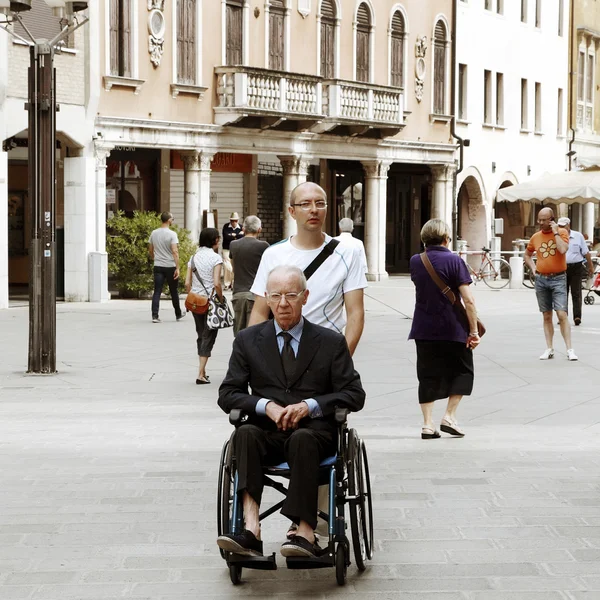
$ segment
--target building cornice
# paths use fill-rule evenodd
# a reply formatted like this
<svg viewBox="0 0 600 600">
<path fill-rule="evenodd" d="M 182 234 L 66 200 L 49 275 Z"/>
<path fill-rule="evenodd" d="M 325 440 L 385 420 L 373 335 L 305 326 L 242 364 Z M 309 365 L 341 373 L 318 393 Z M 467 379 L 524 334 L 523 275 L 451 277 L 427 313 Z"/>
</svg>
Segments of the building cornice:
<svg viewBox="0 0 600 600">
<path fill-rule="evenodd" d="M 95 123 L 95 129 L 100 139 L 115 146 L 147 147 L 182 150 L 201 149 L 208 152 L 224 152 L 279 155 L 298 154 L 317 156 L 321 158 L 360 160 L 378 159 L 421 164 L 449 163 L 454 161 L 454 155 L 457 145 L 432 142 L 414 141 L 389 138 L 383 140 L 354 138 L 307 132 L 261 131 L 208 124 L 164 121 L 104 116 L 97 116 Z"/>
</svg>

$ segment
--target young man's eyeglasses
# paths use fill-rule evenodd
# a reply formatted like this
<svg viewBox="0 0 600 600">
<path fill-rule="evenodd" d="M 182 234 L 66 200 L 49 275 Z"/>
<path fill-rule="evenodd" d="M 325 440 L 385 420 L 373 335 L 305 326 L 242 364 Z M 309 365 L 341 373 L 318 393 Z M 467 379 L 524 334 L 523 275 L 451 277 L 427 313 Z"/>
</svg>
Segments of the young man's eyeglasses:
<svg viewBox="0 0 600 600">
<path fill-rule="evenodd" d="M 284 298 L 289 302 L 293 302 L 297 300 L 301 297 L 305 290 L 298 292 L 294 292 L 282 293 L 276 292 L 268 293 L 267 296 L 272 302 L 278 303 Z"/>
<path fill-rule="evenodd" d="M 301 210 L 306 211 L 312 210 L 313 206 L 318 210 L 323 210 L 327 208 L 327 202 L 323 200 L 318 200 L 310 203 L 309 201 L 298 203 L 292 204 L 291 206 L 297 207 Z"/>
</svg>

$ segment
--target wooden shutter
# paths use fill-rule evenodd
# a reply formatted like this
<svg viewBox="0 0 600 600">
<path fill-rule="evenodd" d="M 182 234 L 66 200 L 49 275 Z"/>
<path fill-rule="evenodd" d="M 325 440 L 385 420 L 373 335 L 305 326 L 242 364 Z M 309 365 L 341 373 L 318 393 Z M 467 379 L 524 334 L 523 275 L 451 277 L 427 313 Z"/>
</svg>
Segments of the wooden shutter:
<svg viewBox="0 0 600 600">
<path fill-rule="evenodd" d="M 403 53 L 404 49 L 404 41 L 405 29 L 403 16 L 400 11 L 396 11 L 392 19 L 391 36 L 391 85 L 397 87 L 402 87 L 403 83 L 404 57 Z"/>
<path fill-rule="evenodd" d="M 227 30 L 226 47 L 226 61 L 227 65 L 241 65 L 243 62 L 242 50 L 243 46 L 243 9 L 241 4 L 237 2 L 228 2 L 226 7 L 227 11 L 227 19 L 226 26 Z"/>
<path fill-rule="evenodd" d="M 434 37 L 434 114 L 445 114 L 445 92 L 446 70 L 446 29 L 442 21 L 438 21 L 436 25 Z"/>
<path fill-rule="evenodd" d="M 323 0 L 321 7 L 321 76 L 325 78 L 333 78 L 335 73 L 335 16 L 336 18 L 335 6 L 332 0 Z"/>
<path fill-rule="evenodd" d="M 196 0 L 177 0 L 177 82 L 192 85 L 196 84 Z"/>
<path fill-rule="evenodd" d="M 122 22 L 121 27 L 121 41 L 119 49 L 121 61 L 119 76 L 131 77 L 132 72 L 131 69 L 132 58 L 131 53 L 131 7 L 130 0 L 119 0 L 121 11 Z"/>
<path fill-rule="evenodd" d="M 273 70 L 283 70 L 284 66 L 284 10 L 273 4 L 274 0 L 271 0 L 271 10 L 269 14 L 269 68 Z"/>
<path fill-rule="evenodd" d="M 110 75 L 119 75 L 119 49 L 120 45 L 119 26 L 120 21 L 119 14 L 119 0 L 110 0 Z"/>
<path fill-rule="evenodd" d="M 358 9 L 357 14 L 356 49 L 357 54 L 356 59 L 356 80 L 364 82 L 368 82 L 370 78 L 370 36 L 371 22 L 369 10 L 365 3 L 361 3 Z"/>
</svg>

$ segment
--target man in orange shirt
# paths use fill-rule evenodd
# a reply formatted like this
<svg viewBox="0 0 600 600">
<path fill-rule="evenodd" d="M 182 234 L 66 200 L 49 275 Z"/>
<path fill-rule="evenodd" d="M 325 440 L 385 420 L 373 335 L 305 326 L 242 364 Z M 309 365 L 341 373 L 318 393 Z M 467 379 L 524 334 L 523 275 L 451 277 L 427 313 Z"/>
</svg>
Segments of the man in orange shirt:
<svg viewBox="0 0 600 600">
<path fill-rule="evenodd" d="M 559 322 L 561 334 L 567 347 L 567 359 L 571 361 L 579 360 L 571 346 L 571 330 L 567 315 L 568 295 L 567 297 L 566 258 L 569 242 L 569 238 L 565 229 L 559 229 L 554 219 L 554 214 L 552 208 L 543 208 L 539 211 L 537 221 L 540 228 L 531 238 L 527 247 L 524 258 L 526 264 L 536 276 L 535 287 L 539 308 L 543 315 L 543 325 L 547 348 L 539 359 L 544 360 L 552 359 L 554 355 L 553 341 L 554 327 L 552 320 L 552 310 L 556 311 Z M 533 262 L 532 257 L 534 251 L 537 255 L 537 264 Z"/>
</svg>

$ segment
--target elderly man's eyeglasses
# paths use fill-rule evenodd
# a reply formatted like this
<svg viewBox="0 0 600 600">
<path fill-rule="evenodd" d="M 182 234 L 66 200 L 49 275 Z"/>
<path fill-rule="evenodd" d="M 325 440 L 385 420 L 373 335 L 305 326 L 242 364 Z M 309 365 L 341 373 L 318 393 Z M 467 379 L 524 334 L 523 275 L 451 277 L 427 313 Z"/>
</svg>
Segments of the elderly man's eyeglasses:
<svg viewBox="0 0 600 600">
<path fill-rule="evenodd" d="M 297 203 L 290 205 L 300 209 L 300 210 L 308 212 L 314 207 L 318 210 L 325 210 L 327 207 L 327 202 L 323 200 L 317 200 L 313 202 L 306 201 L 306 202 Z"/>
<path fill-rule="evenodd" d="M 303 294 L 305 290 L 298 292 L 294 292 L 282 293 L 276 292 L 268 293 L 267 296 L 272 302 L 279 303 L 284 298 L 289 302 L 294 302 L 300 298 Z"/>
</svg>

